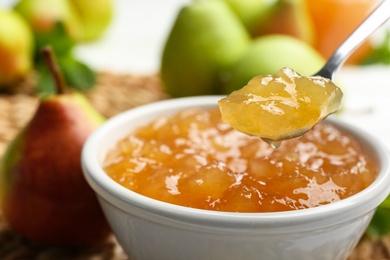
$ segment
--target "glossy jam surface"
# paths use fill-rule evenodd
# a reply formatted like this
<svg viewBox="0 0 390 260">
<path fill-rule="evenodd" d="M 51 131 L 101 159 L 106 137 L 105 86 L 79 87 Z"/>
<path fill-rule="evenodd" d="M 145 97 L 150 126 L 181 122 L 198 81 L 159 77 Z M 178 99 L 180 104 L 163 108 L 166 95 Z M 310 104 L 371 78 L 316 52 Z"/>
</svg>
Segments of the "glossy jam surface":
<svg viewBox="0 0 390 260">
<path fill-rule="evenodd" d="M 219 101 L 219 106 L 224 120 L 237 130 L 250 135 L 255 135 L 267 140 L 279 141 L 302 135 L 327 116 L 335 112 L 340 108 L 343 95 L 342 91 L 330 80 L 322 77 L 305 77 L 288 68 L 284 68 L 274 75 L 258 76 L 249 81 L 247 85 L 240 89 L 231 93 L 229 96 Z"/>
<path fill-rule="evenodd" d="M 257 137 L 251 137 L 232 129 L 230 125 L 222 121 L 219 110 L 215 109 L 210 111 L 188 110 L 168 118 L 160 118 L 152 123 L 140 128 L 118 143 L 114 149 L 107 155 L 104 168 L 108 175 L 122 185 L 136 192 L 155 199 L 171 203 L 195 208 L 235 212 L 268 212 L 294 210 L 314 207 L 343 199 L 360 191 L 369 185 L 377 176 L 377 168 L 355 140 L 342 133 L 329 123 L 322 122 L 300 139 L 294 139 L 283 141 L 280 147 L 275 149 Z"/>
</svg>

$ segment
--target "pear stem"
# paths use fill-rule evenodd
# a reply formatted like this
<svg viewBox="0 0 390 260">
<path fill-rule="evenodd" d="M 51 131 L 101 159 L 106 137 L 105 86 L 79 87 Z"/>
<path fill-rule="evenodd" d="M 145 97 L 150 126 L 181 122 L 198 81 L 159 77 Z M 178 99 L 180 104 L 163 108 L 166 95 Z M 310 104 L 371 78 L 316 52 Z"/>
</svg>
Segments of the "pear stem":
<svg viewBox="0 0 390 260">
<path fill-rule="evenodd" d="M 49 70 L 55 82 L 56 89 L 57 94 L 65 94 L 67 91 L 67 85 L 64 79 L 64 77 L 61 71 L 60 67 L 59 67 L 52 49 L 50 46 L 49 46 L 42 48 L 41 54 L 44 60 L 45 64 Z"/>
</svg>

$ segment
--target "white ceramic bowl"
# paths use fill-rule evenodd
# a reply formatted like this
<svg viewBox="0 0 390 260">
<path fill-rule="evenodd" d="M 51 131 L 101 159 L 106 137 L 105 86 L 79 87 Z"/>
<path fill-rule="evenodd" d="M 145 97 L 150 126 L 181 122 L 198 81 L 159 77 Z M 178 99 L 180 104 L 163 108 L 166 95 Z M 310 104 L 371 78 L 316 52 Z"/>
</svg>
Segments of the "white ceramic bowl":
<svg viewBox="0 0 390 260">
<path fill-rule="evenodd" d="M 107 218 L 119 242 L 131 259 L 161 260 L 186 259 L 202 260 L 255 259 L 329 259 L 333 260 L 346 258 L 356 245 L 370 221 L 376 207 L 386 198 L 390 191 L 389 154 L 379 141 L 362 131 L 335 119 L 327 119 L 359 140 L 366 150 L 374 156 L 380 168 L 379 176 L 368 188 L 353 196 L 343 200 L 319 207 L 301 210 L 272 213 L 231 213 L 194 209 L 165 203 L 140 195 L 121 186 L 106 175 L 101 166 L 107 151 L 115 145 L 117 141 L 139 126 L 145 124 L 162 115 L 169 115 L 184 109 L 195 108 L 209 108 L 217 106 L 218 96 L 204 96 L 169 100 L 160 102 L 129 110 L 109 120 L 90 136 L 83 149 L 82 160 L 85 176 L 97 195 Z"/>
</svg>

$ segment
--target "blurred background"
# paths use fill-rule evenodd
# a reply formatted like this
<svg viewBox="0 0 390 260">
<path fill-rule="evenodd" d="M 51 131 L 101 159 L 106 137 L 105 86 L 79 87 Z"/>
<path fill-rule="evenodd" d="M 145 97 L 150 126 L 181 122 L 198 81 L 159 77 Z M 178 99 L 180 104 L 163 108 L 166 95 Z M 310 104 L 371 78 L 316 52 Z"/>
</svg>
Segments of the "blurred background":
<svg viewBox="0 0 390 260">
<path fill-rule="evenodd" d="M 113 70 L 119 72 L 149 74 L 158 72 L 160 65 L 160 60 L 164 44 L 179 11 L 183 6 L 194 1 L 188 0 L 112 0 L 113 6 L 113 16 L 109 26 L 102 36 L 97 40 L 93 42 L 76 46 L 75 51 L 76 55 L 95 68 L 101 70 Z M 0 0 L 0 7 L 11 8 L 20 1 L 17 0 Z M 376 34 L 376 43 L 382 40 L 384 36 L 383 29 Z M 365 1 L 368 3 L 376 1 Z M 256 2 L 250 0 L 247 2 Z M 235 1 L 225 0 L 229 2 Z"/>
<path fill-rule="evenodd" d="M 186 74 L 180 71 L 181 63 L 173 57 L 189 51 L 182 46 L 190 46 L 185 42 L 196 42 L 190 39 L 193 35 L 209 39 L 215 42 L 223 40 L 212 37 L 213 33 L 209 35 L 189 22 L 175 31 L 191 31 L 185 28 L 193 28 L 194 31 L 180 38 L 176 35 L 172 35 L 173 40 L 168 44 L 170 34 L 181 34 L 173 31 L 179 13 L 183 6 L 188 4 L 195 5 L 189 0 L 112 0 L 112 17 L 103 32 L 97 38 L 87 42 L 81 41 L 72 46 L 72 56 L 96 72 L 107 71 L 120 74 L 153 75 L 161 76 L 164 89 L 171 97 L 178 96 L 221 93 L 220 89 L 215 90 L 176 91 L 178 83 L 183 89 L 184 82 L 172 82 L 172 75 Z M 241 16 L 241 22 L 248 28 L 253 25 L 253 18 L 257 14 L 251 13 L 245 18 L 246 12 L 253 11 L 256 2 L 261 4 L 282 2 L 273 12 L 269 6 L 258 14 L 262 23 L 267 25 L 251 31 L 251 43 L 261 36 L 277 33 L 290 33 L 297 34 L 300 41 L 316 47 L 316 54 L 311 56 L 311 50 L 301 55 L 310 57 L 319 54 L 325 58 L 333 50 L 320 50 L 319 41 L 324 46 L 336 45 L 344 36 L 348 28 L 354 27 L 359 21 L 353 21 L 353 17 L 363 19 L 377 1 L 344 1 L 320 0 L 244 1 L 224 0 L 238 16 Z M 345 92 L 345 102 L 344 109 L 340 116 L 372 133 L 382 139 L 390 148 L 390 119 L 388 114 L 390 94 L 390 42 L 388 34 L 389 23 L 371 37 L 370 47 L 363 51 L 361 57 L 345 65 L 337 76 L 337 81 Z M 260 60 L 261 50 L 259 56 L 253 55 L 252 60 L 241 60 L 236 67 L 244 68 L 247 72 L 252 68 L 258 66 L 255 60 Z M 242 48 L 238 33 L 234 33 L 230 41 L 233 47 L 225 47 L 236 51 Z M 309 57 L 307 62 L 312 68 L 304 68 L 305 74 L 314 73 L 319 63 Z M 0 7 L 11 9 L 20 1 L 12 0 L 0 0 Z M 242 78 L 244 73 L 235 68 L 230 70 L 237 74 L 229 77 L 222 73 L 222 78 Z M 213 56 L 207 50 L 193 51 L 193 56 Z M 213 23 L 205 13 L 199 20 Z M 292 24 L 297 27 L 285 31 L 286 25 Z M 350 17 L 342 23 L 338 20 L 341 16 Z M 187 71 L 196 71 L 196 69 L 185 64 Z M 227 93 L 233 89 L 229 86 L 222 93 Z M 279 59 L 281 63 L 275 63 L 274 66 L 280 66 L 285 59 Z M 193 77 L 200 78 L 195 74 L 187 76 L 187 80 Z M 190 58 L 186 57 L 182 59 L 195 64 Z M 265 70 L 258 70 L 258 74 L 269 73 Z M 353 2 L 355 6 L 342 6 Z M 306 14 L 310 8 L 309 22 Z M 286 41 L 286 47 L 292 45 Z M 302 12 L 302 5 L 307 9 Z M 199 87 L 187 86 L 188 89 Z M 188 11 L 186 19 L 190 20 Z M 263 15 L 268 12 L 274 15 Z M 285 57 L 291 60 L 300 59 Z M 239 5 L 247 2 L 247 6 Z M 318 31 L 310 35 L 310 31 Z M 276 42 L 270 46 L 278 46 Z M 233 88 L 241 86 L 237 83 Z M 337 40 L 335 35 L 341 36 Z M 201 67 L 207 67 L 204 63 Z"/>
<path fill-rule="evenodd" d="M 180 7 L 191 1 L 189 0 L 112 0 L 113 6 L 113 16 L 109 26 L 102 37 L 92 43 L 82 44 L 76 47 L 75 54 L 83 60 L 95 68 L 101 70 L 112 70 L 116 72 L 150 74 L 158 71 L 159 65 L 159 58 L 162 50 L 163 44 L 178 12 Z M 11 8 L 20 1 L 16 0 L 0 0 L 0 7 Z"/>
</svg>

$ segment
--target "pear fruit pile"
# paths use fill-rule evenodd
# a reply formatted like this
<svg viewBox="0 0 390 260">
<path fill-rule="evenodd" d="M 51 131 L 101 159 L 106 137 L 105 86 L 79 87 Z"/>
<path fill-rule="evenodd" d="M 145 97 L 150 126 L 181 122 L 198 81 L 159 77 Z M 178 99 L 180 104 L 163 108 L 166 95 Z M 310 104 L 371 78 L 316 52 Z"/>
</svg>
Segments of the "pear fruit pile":
<svg viewBox="0 0 390 260">
<path fill-rule="evenodd" d="M 234 90 L 242 87 L 254 76 L 259 75 L 274 74 L 282 68 L 289 66 L 300 74 L 308 76 L 318 71 L 323 65 L 325 60 L 310 44 L 313 37 L 313 29 L 306 14 L 304 0 L 199 0 L 182 7 L 166 40 L 161 59 L 160 75 L 166 92 L 172 97 L 217 94 L 227 94 Z"/>
<path fill-rule="evenodd" d="M 89 186 L 83 176 L 81 168 L 80 157 L 83 144 L 92 131 L 105 120 L 91 105 L 84 96 L 75 92 L 68 92 L 65 82 L 53 56 L 50 48 L 45 48 L 42 53 L 56 83 L 58 89 L 57 94 L 47 97 L 43 97 L 32 119 L 10 144 L 2 161 L 0 172 L 0 178 L 1 206 L 4 218 L 12 228 L 26 238 L 40 244 L 64 247 L 77 247 L 91 245 L 104 241 L 111 232 L 93 191 Z"/>
<path fill-rule="evenodd" d="M 0 9 L 0 92 L 13 92 L 18 83 L 34 70 L 35 74 L 40 75 L 44 69 L 44 65 L 40 63 L 39 52 L 46 45 L 52 46 L 69 86 L 82 91 L 94 87 L 96 80 L 96 73 L 73 55 L 74 47 L 80 44 L 99 40 L 107 30 L 112 20 L 114 13 L 114 5 L 113 0 L 19 0 L 9 9 Z M 53 93 L 55 90 L 53 86 L 41 81 L 39 76 L 36 90 L 40 93 Z M 81 73 L 85 77 L 80 77 Z"/>
</svg>

